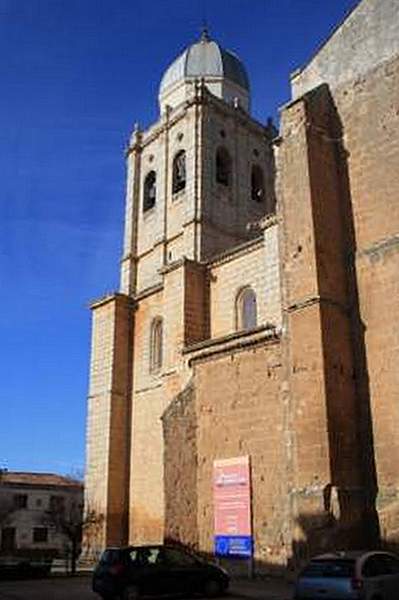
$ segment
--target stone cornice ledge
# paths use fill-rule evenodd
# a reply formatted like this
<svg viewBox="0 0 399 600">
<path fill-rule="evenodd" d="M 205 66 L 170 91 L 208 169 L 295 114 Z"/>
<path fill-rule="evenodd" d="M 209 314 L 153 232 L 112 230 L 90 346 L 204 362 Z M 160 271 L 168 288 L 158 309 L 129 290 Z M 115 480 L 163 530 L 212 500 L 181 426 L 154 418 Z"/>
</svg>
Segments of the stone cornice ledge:
<svg viewBox="0 0 399 600">
<path fill-rule="evenodd" d="M 217 354 L 222 354 L 227 352 L 244 350 L 248 347 L 263 344 L 266 342 L 271 343 L 278 343 L 280 340 L 280 334 L 276 327 L 269 323 L 250 330 L 236 332 L 228 335 L 202 341 L 183 347 L 182 354 L 187 356 L 189 366 L 198 361 L 204 360 Z"/>
<path fill-rule="evenodd" d="M 90 302 L 89 307 L 91 310 L 96 309 L 104 305 L 117 300 L 121 302 L 125 302 L 133 306 L 133 299 L 129 296 L 125 294 L 118 292 L 110 292 L 102 297 L 94 300 Z"/>
</svg>

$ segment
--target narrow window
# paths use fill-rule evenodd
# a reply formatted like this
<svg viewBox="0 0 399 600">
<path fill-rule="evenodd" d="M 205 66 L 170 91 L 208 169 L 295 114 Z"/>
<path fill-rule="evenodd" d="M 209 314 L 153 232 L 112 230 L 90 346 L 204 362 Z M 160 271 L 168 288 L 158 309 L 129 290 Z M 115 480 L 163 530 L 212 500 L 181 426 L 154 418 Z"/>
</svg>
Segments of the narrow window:
<svg viewBox="0 0 399 600">
<path fill-rule="evenodd" d="M 161 318 L 158 317 L 153 320 L 151 327 L 150 344 L 150 371 L 155 372 L 159 370 L 162 366 L 163 354 L 163 326 Z"/>
<path fill-rule="evenodd" d="M 236 303 L 236 312 L 237 330 L 246 330 L 254 328 L 257 326 L 257 305 L 255 292 L 250 287 L 246 287 L 239 292 Z"/>
<path fill-rule="evenodd" d="M 150 209 L 155 206 L 156 200 L 156 175 L 155 171 L 150 171 L 147 175 L 144 181 L 144 193 L 143 210 L 144 212 Z"/>
<path fill-rule="evenodd" d="M 35 527 L 33 530 L 33 542 L 36 543 L 46 543 L 48 540 L 48 529 L 44 527 Z"/>
<path fill-rule="evenodd" d="M 257 165 L 253 165 L 251 173 L 251 197 L 253 201 L 259 202 L 263 202 L 265 193 L 264 184 L 264 177 L 262 169 Z"/>
<path fill-rule="evenodd" d="M 175 194 L 184 189 L 186 185 L 186 155 L 184 150 L 180 150 L 175 156 L 173 162 L 172 194 Z"/>
<path fill-rule="evenodd" d="M 231 161 L 230 156 L 228 152 L 225 147 L 219 147 L 216 153 L 216 182 L 225 186 L 229 186 L 231 178 Z"/>
</svg>

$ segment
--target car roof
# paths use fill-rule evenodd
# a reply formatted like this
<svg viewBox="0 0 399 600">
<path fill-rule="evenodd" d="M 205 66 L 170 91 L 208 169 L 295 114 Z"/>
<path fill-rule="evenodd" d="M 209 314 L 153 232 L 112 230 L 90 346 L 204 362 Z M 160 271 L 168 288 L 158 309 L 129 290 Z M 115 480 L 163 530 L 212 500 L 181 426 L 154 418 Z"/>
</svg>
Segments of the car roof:
<svg viewBox="0 0 399 600">
<path fill-rule="evenodd" d="M 145 545 L 140 545 L 118 546 L 109 546 L 104 549 L 104 551 L 129 551 L 133 550 L 152 549 L 171 548 L 175 548 L 184 550 L 188 552 L 192 551 L 187 548 L 185 548 L 176 544 L 177 545 L 169 544 L 147 544 Z"/>
<path fill-rule="evenodd" d="M 109 546 L 104 549 L 104 551 L 122 551 L 135 549 L 135 550 L 148 548 L 158 548 L 165 547 L 162 545 L 155 544 L 153 545 L 144 545 L 138 546 L 134 545 L 124 546 Z"/>
<path fill-rule="evenodd" d="M 355 560 L 367 552 L 361 551 L 338 551 L 334 552 L 326 553 L 312 557 L 311 561 L 335 560 L 344 559 Z"/>
<path fill-rule="evenodd" d="M 336 560 L 356 560 L 363 557 L 382 554 L 392 556 L 396 558 L 398 557 L 395 554 L 389 551 L 381 550 L 352 550 L 348 551 L 341 551 L 331 552 L 319 555 L 312 557 L 311 561 Z"/>
</svg>

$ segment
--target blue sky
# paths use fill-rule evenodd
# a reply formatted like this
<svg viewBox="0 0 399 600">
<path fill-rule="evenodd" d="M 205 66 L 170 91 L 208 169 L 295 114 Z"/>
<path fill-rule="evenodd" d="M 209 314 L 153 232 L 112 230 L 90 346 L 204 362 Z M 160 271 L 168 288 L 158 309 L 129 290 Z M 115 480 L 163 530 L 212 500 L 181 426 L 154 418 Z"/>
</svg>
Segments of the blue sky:
<svg viewBox="0 0 399 600">
<path fill-rule="evenodd" d="M 90 338 L 90 300 L 118 287 L 123 224 L 125 166 L 122 151 L 135 121 L 145 127 L 157 118 L 157 90 L 162 73 L 177 54 L 198 37 L 205 13 L 212 37 L 238 54 L 247 67 L 252 87 L 253 114 L 259 121 L 278 114 L 278 107 L 289 99 L 289 73 L 305 62 L 331 30 L 355 4 L 354 0 L 115 0 L 0 0 L 0 274 L 1 296 L 0 326 L 1 344 L 0 377 L 0 466 L 15 470 L 31 470 L 69 473 L 83 467 Z"/>
</svg>

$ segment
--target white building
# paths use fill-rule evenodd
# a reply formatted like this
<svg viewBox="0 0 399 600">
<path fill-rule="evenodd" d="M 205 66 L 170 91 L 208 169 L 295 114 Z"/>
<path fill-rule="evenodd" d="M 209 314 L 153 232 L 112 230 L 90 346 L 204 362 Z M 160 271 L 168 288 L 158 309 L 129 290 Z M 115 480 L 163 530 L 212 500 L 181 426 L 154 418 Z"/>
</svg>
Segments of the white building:
<svg viewBox="0 0 399 600">
<path fill-rule="evenodd" d="M 75 520 L 81 521 L 83 497 L 83 486 L 80 482 L 64 476 L 54 474 L 21 472 L 0 471 L 0 550 L 2 554 L 25 551 L 48 554 L 55 556 L 64 554 L 69 545 L 68 536 L 54 523 L 54 514 L 68 521 L 73 514 Z"/>
</svg>

